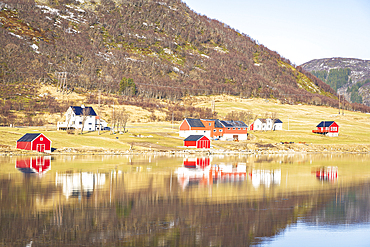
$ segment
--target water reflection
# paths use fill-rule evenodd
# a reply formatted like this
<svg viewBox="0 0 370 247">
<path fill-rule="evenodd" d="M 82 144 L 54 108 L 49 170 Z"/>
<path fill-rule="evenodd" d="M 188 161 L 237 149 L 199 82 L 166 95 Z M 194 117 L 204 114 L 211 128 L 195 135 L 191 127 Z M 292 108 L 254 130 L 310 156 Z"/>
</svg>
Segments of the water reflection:
<svg viewBox="0 0 370 247">
<path fill-rule="evenodd" d="M 343 231 L 359 224 L 370 224 L 370 156 L 314 156 L 231 156 L 219 156 L 196 157 L 190 156 L 122 156 L 62 156 L 53 158 L 53 169 L 42 169 L 41 160 L 34 170 L 41 172 L 44 176 L 25 176 L 19 172 L 17 168 L 31 168 L 33 158 L 29 159 L 4 157 L 0 159 L 2 166 L 0 173 L 0 240 L 3 245 L 14 246 L 24 246 L 32 241 L 35 246 L 206 246 L 245 246 L 258 245 L 286 237 L 285 232 L 299 224 L 302 229 L 323 227 Z M 324 245 L 332 245 L 323 238 L 319 241 Z M 321 176 L 327 181 L 337 181 L 334 183 L 322 183 Z M 294 235 L 301 236 L 298 228 Z"/>
<path fill-rule="evenodd" d="M 323 181 L 335 182 L 337 181 L 338 173 L 338 167 L 330 166 L 328 167 L 322 167 L 316 168 L 313 172 L 318 180 Z"/>
<path fill-rule="evenodd" d="M 56 173 L 56 177 L 55 180 L 56 186 L 61 186 L 64 195 L 67 199 L 70 197 L 76 197 L 80 198 L 81 196 L 85 196 L 89 198 L 93 193 L 95 189 L 101 188 L 104 186 L 106 179 L 106 174 L 83 172 L 79 172 L 81 173 L 65 174 Z"/>
<path fill-rule="evenodd" d="M 272 185 L 280 185 L 281 181 L 281 170 L 279 169 L 275 170 L 253 170 L 253 171 L 249 173 L 250 178 L 254 187 L 257 188 L 261 185 L 263 185 L 267 187 L 268 188 Z"/>
<path fill-rule="evenodd" d="M 40 156 L 38 157 L 30 157 L 17 159 L 15 167 L 20 171 L 23 173 L 29 174 L 32 173 L 36 173 L 41 175 L 45 173 L 51 169 L 51 156 Z"/>
<path fill-rule="evenodd" d="M 233 183 L 242 181 L 246 180 L 247 176 L 247 168 L 245 164 L 236 163 L 232 164 L 211 164 L 211 159 L 207 157 L 208 158 L 186 158 L 183 163 L 183 167 L 178 168 L 174 173 L 177 174 L 178 182 L 184 190 L 187 186 L 197 185 L 206 186 L 211 186 L 218 183 Z"/>
</svg>

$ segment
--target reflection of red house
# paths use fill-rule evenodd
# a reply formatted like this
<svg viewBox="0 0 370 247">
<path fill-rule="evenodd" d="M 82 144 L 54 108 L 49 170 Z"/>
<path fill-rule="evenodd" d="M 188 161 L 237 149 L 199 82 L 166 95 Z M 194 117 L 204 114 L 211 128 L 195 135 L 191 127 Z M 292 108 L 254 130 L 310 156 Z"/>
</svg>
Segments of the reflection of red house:
<svg viewBox="0 0 370 247">
<path fill-rule="evenodd" d="M 17 143 L 16 147 L 19 149 L 30 150 L 41 152 L 46 152 L 50 153 L 51 151 L 51 140 L 48 139 L 44 134 L 40 133 L 27 133 L 18 140 L 17 139 Z"/>
<path fill-rule="evenodd" d="M 322 167 L 317 169 L 313 172 L 316 174 L 316 178 L 320 180 L 331 181 L 333 182 L 337 180 L 338 174 L 338 168 L 336 167 Z"/>
<path fill-rule="evenodd" d="M 322 121 L 316 126 L 317 128 L 316 130 L 312 130 L 313 133 L 326 135 L 332 137 L 338 136 L 339 132 L 339 128 L 338 124 L 334 121 Z"/>
<path fill-rule="evenodd" d="M 184 163 L 184 167 L 189 168 L 197 168 L 197 166 L 203 169 L 208 166 L 210 165 L 210 158 L 201 158 L 191 159 L 192 158 L 184 160 L 183 165 Z"/>
<path fill-rule="evenodd" d="M 184 142 L 184 146 L 188 147 L 205 148 L 210 148 L 210 141 L 206 136 L 202 135 L 191 135 L 185 139 Z"/>
<path fill-rule="evenodd" d="M 42 174 L 46 172 L 51 169 L 51 157 L 49 156 L 44 156 L 40 157 L 31 157 L 23 159 L 17 160 L 16 163 L 16 168 L 22 172 L 25 173 L 37 173 Z"/>
</svg>

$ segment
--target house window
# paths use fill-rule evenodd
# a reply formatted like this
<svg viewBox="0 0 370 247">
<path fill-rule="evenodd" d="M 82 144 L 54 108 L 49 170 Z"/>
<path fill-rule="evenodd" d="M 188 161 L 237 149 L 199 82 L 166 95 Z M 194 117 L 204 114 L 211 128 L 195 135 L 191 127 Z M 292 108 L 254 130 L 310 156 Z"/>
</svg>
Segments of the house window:
<svg viewBox="0 0 370 247">
<path fill-rule="evenodd" d="M 219 132 L 222 132 L 222 129 L 220 129 Z"/>
<path fill-rule="evenodd" d="M 227 129 L 230 130 L 230 128 Z"/>
<path fill-rule="evenodd" d="M 211 126 L 211 123 L 209 123 L 209 126 Z"/>
<path fill-rule="evenodd" d="M 216 129 L 214 129 L 213 132 L 216 132 Z"/>
<path fill-rule="evenodd" d="M 89 125 L 92 125 L 92 123 L 89 123 Z"/>
<path fill-rule="evenodd" d="M 80 120 L 79 124 L 82 125 L 82 122 Z"/>
<path fill-rule="evenodd" d="M 43 137 L 42 138 L 41 136 L 40 141 L 43 141 Z"/>
<path fill-rule="evenodd" d="M 238 128 L 238 130 L 241 130 L 241 128 Z"/>
<path fill-rule="evenodd" d="M 246 128 L 243 128 L 243 130 L 246 130 Z"/>
<path fill-rule="evenodd" d="M 235 128 L 234 126 L 233 130 L 237 129 Z"/>
</svg>

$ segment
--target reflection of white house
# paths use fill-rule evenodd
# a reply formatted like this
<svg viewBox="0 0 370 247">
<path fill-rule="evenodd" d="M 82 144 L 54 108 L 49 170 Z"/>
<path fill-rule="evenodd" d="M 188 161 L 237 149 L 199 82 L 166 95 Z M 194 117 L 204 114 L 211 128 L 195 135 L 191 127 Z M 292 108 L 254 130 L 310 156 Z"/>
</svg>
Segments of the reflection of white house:
<svg viewBox="0 0 370 247">
<path fill-rule="evenodd" d="M 105 174 L 97 174 L 86 172 L 81 173 L 67 174 L 60 174 L 56 173 L 56 186 L 61 185 L 63 193 L 67 199 L 72 196 L 79 197 L 83 195 L 88 197 L 92 195 L 94 189 L 101 188 L 105 183 Z"/>
<path fill-rule="evenodd" d="M 108 126 L 105 120 L 99 119 L 99 117 L 96 113 L 92 107 L 86 107 L 83 105 L 81 106 L 70 106 L 65 114 L 65 121 L 63 122 L 58 122 L 57 125 L 57 129 L 59 130 L 74 129 L 80 129 L 83 127 L 84 132 L 85 131 L 95 131 L 99 129 L 99 122 L 102 129 Z"/>
<path fill-rule="evenodd" d="M 253 187 L 257 188 L 261 185 L 263 185 L 267 187 L 270 187 L 270 185 L 280 185 L 281 181 L 281 171 L 280 169 L 278 170 L 272 170 L 274 171 L 266 170 L 253 170 L 249 175 L 252 182 Z"/>
<path fill-rule="evenodd" d="M 258 119 L 253 122 L 250 126 L 250 130 L 282 130 L 282 126 L 283 122 L 279 119 L 272 119 L 269 118 L 265 119 Z"/>
</svg>

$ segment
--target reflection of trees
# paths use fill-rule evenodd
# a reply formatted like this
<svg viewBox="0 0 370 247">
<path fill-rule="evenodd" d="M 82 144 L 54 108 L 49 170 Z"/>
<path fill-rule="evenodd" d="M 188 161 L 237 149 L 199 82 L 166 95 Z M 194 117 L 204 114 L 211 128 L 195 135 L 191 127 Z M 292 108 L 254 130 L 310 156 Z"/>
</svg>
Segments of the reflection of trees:
<svg viewBox="0 0 370 247">
<path fill-rule="evenodd" d="M 147 187 L 134 190 L 127 190 L 121 180 L 110 179 L 109 190 L 97 190 L 90 197 L 72 198 L 66 203 L 60 187 L 56 190 L 55 185 L 41 186 L 38 179 L 32 179 L 28 175 L 20 185 L 9 179 L 0 180 L 0 193 L 1 223 L 0 240 L 3 244 L 13 243 L 25 244 L 32 239 L 36 246 L 93 245 L 111 244 L 109 245 L 156 246 L 180 245 L 191 246 L 219 245 L 226 246 L 244 246 L 258 242 L 258 237 L 268 237 L 278 234 L 291 224 L 296 222 L 298 218 L 306 217 L 308 221 L 314 221 L 318 218 L 323 219 L 323 223 L 332 222 L 333 224 L 345 222 L 355 222 L 362 216 L 369 218 L 369 197 L 370 185 L 365 185 L 350 189 L 337 188 L 327 192 L 319 191 L 302 195 L 291 194 L 257 200 L 248 199 L 244 198 L 234 202 L 224 202 L 198 201 L 191 199 L 184 199 L 178 197 L 182 190 L 175 179 L 165 178 L 163 183 L 172 185 L 162 190 L 154 186 L 155 180 L 151 179 Z M 41 209 L 37 207 L 37 201 L 45 201 L 53 198 L 51 207 Z"/>
<path fill-rule="evenodd" d="M 360 187 L 341 189 L 330 202 L 314 211 L 311 212 L 305 219 L 306 222 L 311 223 L 323 225 L 354 224 L 364 222 L 368 223 L 370 220 L 370 184 L 365 185 Z"/>
</svg>

